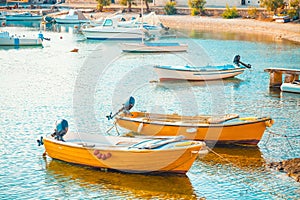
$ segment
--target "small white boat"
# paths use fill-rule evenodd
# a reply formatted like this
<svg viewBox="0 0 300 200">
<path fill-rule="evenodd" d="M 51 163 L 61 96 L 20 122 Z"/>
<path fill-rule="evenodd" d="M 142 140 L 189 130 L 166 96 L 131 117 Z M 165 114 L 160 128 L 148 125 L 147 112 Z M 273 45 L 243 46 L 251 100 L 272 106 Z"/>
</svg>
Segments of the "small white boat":
<svg viewBox="0 0 300 200">
<path fill-rule="evenodd" d="M 54 19 L 56 23 L 67 24 L 76 24 L 89 22 L 91 20 L 89 20 L 85 17 L 81 11 L 72 9 L 67 13 L 69 14 L 58 17 L 54 18 Z"/>
<path fill-rule="evenodd" d="M 27 21 L 42 20 L 42 16 L 40 15 L 35 14 L 28 12 L 23 12 L 25 13 L 15 14 L 7 14 L 5 19 L 7 20 L 5 21 Z"/>
<path fill-rule="evenodd" d="M 10 35 L 9 32 L 5 31 L 6 32 L 0 32 L 0 46 L 16 46 L 14 47 L 23 46 L 42 46 L 43 38 L 44 40 L 43 34 L 39 33 L 37 37 L 36 38 L 32 37 L 20 36 L 14 35 Z"/>
<path fill-rule="evenodd" d="M 122 17 L 122 16 L 119 15 L 115 16 L 106 18 L 101 26 L 99 26 L 83 29 L 82 31 L 84 35 L 87 39 L 104 40 L 142 40 L 143 36 L 145 35 L 149 35 L 149 33 L 145 29 L 138 27 L 129 27 L 131 28 L 120 27 L 119 24 Z"/>
<path fill-rule="evenodd" d="M 281 91 L 288 92 L 296 93 L 300 93 L 300 80 L 296 80 L 290 83 L 282 83 L 281 88 L 280 86 Z"/>
<path fill-rule="evenodd" d="M 121 43 L 120 45 L 123 52 L 142 53 L 148 53 L 167 52 L 182 52 L 187 51 L 188 47 L 188 45 L 187 44 L 183 44 L 176 42 L 145 42 L 141 43 Z"/>
<path fill-rule="evenodd" d="M 275 22 L 282 23 L 290 22 L 291 19 L 290 18 L 288 15 L 282 16 L 280 16 L 274 15 L 273 18 L 275 21 Z"/>
<path fill-rule="evenodd" d="M 202 81 L 209 80 L 215 80 L 229 78 L 233 77 L 240 74 L 244 72 L 246 68 L 251 68 L 251 65 L 249 64 L 242 63 L 239 59 L 241 58 L 238 54 L 234 59 L 234 65 L 229 64 L 217 66 L 200 66 L 202 67 L 195 66 L 197 67 L 189 66 L 154 66 L 154 69 L 158 75 L 160 80 L 170 80 L 174 79 L 181 80 Z M 243 66 L 239 65 L 242 64 Z"/>
</svg>

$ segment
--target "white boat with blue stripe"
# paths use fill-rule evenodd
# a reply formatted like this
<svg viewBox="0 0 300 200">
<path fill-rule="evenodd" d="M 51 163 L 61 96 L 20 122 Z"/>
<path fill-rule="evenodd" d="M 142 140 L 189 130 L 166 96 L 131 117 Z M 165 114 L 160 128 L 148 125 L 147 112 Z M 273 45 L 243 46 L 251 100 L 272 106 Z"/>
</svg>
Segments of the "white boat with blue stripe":
<svg viewBox="0 0 300 200">
<path fill-rule="evenodd" d="M 10 35 L 9 32 L 5 31 L 6 32 L 0 32 L 0 46 L 12 46 L 16 47 L 23 46 L 42 46 L 43 39 L 47 39 L 45 38 L 44 38 L 42 33 L 39 33 L 38 36 L 34 37 L 36 36 L 29 37 L 24 35 L 22 36 L 14 35 Z"/>
<path fill-rule="evenodd" d="M 300 80 L 294 80 L 293 82 L 289 83 L 282 83 L 281 88 L 280 86 L 281 91 L 286 92 L 296 93 L 300 93 Z"/>
<path fill-rule="evenodd" d="M 229 64 L 217 66 L 181 66 L 154 66 L 154 69 L 158 75 L 160 80 L 183 80 L 198 81 L 215 80 L 229 78 L 236 76 L 243 73 L 244 72 L 246 68 L 251 68 L 251 64 L 246 64 L 240 61 L 240 57 L 241 56 L 237 55 L 234 58 L 234 65 Z"/>
</svg>

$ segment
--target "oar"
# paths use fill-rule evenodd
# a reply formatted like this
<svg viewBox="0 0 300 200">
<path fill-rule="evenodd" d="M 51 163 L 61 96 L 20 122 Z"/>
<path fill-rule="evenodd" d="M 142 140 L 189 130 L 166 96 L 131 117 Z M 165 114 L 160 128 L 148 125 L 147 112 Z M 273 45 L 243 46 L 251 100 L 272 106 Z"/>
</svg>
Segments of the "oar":
<svg viewBox="0 0 300 200">
<path fill-rule="evenodd" d="M 247 68 L 251 68 L 251 64 L 246 64 L 240 61 L 240 55 L 236 55 L 234 58 L 233 63 L 239 66 L 239 64 L 241 64 Z"/>
<path fill-rule="evenodd" d="M 133 107 L 135 103 L 135 99 L 131 96 L 128 101 L 124 103 L 122 108 L 117 111 L 119 112 L 116 112 L 116 113 L 112 115 L 112 111 L 110 114 L 111 115 L 106 116 L 108 120 L 112 119 L 121 112 L 129 113 L 129 110 Z"/>
</svg>

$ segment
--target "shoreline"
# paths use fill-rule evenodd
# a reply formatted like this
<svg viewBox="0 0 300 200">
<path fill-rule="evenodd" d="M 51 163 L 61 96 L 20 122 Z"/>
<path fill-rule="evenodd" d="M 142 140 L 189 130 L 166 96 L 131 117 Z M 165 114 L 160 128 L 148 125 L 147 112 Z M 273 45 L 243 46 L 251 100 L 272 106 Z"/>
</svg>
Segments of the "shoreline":
<svg viewBox="0 0 300 200">
<path fill-rule="evenodd" d="M 164 25 L 174 29 L 197 30 L 199 31 L 204 30 L 204 31 L 219 32 L 243 33 L 248 34 L 259 34 L 263 35 L 270 36 L 277 40 L 285 40 L 299 44 L 300 44 L 300 23 L 281 23 L 265 21 L 261 21 L 253 19 L 244 19 L 240 18 L 230 19 L 226 19 L 213 17 L 193 16 L 186 16 L 176 15 L 172 16 L 164 15 L 159 15 L 158 17 Z"/>
<path fill-rule="evenodd" d="M 193 30 L 199 31 L 220 32 L 227 32 L 243 34 L 250 34 L 263 35 L 271 37 L 275 40 L 284 40 L 292 42 L 296 44 L 300 44 L 300 20 L 295 21 L 297 22 L 280 23 L 272 21 L 264 21 L 253 19 L 238 18 L 230 19 L 225 19 L 221 17 L 212 16 L 208 17 L 206 16 L 176 15 L 165 15 L 157 14 L 158 19 L 166 26 L 172 29 Z M 92 10 L 96 7 L 88 6 L 84 8 L 92 11 L 84 14 L 88 19 L 91 19 L 90 16 L 93 15 L 93 19 L 97 19 L 101 17 L 105 17 L 109 15 L 114 13 L 114 11 L 99 12 L 95 12 Z M 64 6 L 70 8 L 82 8 L 82 4 L 69 4 Z M 125 12 L 124 14 L 129 16 L 139 14 L 136 12 Z M 112 7 L 111 9 L 115 10 L 119 10 L 125 7 Z M 48 14 L 54 16 L 62 13 L 56 13 Z M 18 9 L 18 11 L 29 11 L 26 9 Z M 31 11 L 37 12 L 39 9 L 28 10 Z M 155 11 L 155 8 L 151 9 Z M 11 11 L 16 11 L 14 10 L 8 10 Z"/>
</svg>

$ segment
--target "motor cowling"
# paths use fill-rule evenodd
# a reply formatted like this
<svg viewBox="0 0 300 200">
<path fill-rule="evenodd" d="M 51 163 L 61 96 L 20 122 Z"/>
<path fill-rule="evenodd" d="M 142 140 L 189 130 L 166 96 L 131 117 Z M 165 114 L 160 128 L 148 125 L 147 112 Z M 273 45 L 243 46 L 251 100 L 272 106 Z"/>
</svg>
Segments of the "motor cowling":
<svg viewBox="0 0 300 200">
<path fill-rule="evenodd" d="M 58 140 L 60 141 L 64 141 L 63 136 L 67 133 L 68 129 L 68 121 L 64 119 L 60 119 L 62 120 L 57 120 L 55 124 L 55 131 L 52 135 L 52 137 L 53 137 Z"/>
</svg>

